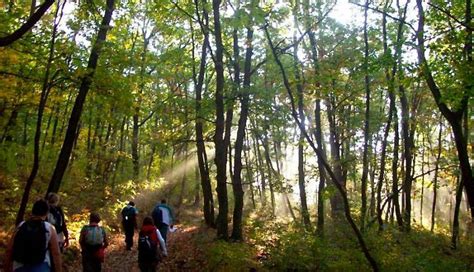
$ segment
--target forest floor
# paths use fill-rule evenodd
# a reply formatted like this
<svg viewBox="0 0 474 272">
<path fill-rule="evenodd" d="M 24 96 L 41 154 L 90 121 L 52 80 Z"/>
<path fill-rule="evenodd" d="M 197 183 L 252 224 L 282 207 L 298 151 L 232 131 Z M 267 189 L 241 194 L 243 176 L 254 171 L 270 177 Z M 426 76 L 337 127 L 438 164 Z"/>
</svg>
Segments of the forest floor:
<svg viewBox="0 0 474 272">
<path fill-rule="evenodd" d="M 201 271 L 206 262 L 203 254 L 200 250 L 194 243 L 193 237 L 202 231 L 207 231 L 194 227 L 184 227 L 177 224 L 177 231 L 173 233 L 168 234 L 168 257 L 163 258 L 158 267 L 158 271 Z M 130 251 L 125 250 L 124 236 L 121 234 L 112 234 L 110 238 L 110 243 L 106 251 L 106 256 L 102 271 L 107 272 L 139 272 L 137 260 L 138 260 L 138 252 L 136 248 L 137 233 L 134 237 L 135 239 L 135 247 Z M 82 271 L 80 256 L 78 255 L 73 262 L 65 264 L 65 271 Z"/>
</svg>

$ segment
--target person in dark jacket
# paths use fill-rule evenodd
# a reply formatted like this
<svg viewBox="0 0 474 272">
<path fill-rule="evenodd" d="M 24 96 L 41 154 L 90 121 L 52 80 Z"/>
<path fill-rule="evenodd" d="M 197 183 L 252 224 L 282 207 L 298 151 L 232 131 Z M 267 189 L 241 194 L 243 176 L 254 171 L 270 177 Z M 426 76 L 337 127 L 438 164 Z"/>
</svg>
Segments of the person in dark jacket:
<svg viewBox="0 0 474 272">
<path fill-rule="evenodd" d="M 152 217 L 154 221 L 155 225 L 159 230 L 166 243 L 167 240 L 167 234 L 170 227 L 173 228 L 174 216 L 172 209 L 168 206 L 165 199 L 162 199 L 160 204 L 157 204 L 152 212 Z"/>
<path fill-rule="evenodd" d="M 69 243 L 69 237 L 65 219 L 64 213 L 62 209 L 58 204 L 60 199 L 56 193 L 48 193 L 47 199 L 49 206 L 49 212 L 47 217 L 47 221 L 55 227 L 57 234 L 60 251 L 63 252 L 64 248 L 68 247 Z"/>
<path fill-rule="evenodd" d="M 130 201 L 127 206 L 123 208 L 121 213 L 122 215 L 122 224 L 125 234 L 125 239 L 126 249 L 130 251 L 133 245 L 133 238 L 135 231 L 136 228 L 137 230 L 137 217 L 138 211 L 135 207 L 135 203 L 132 201 Z"/>
</svg>

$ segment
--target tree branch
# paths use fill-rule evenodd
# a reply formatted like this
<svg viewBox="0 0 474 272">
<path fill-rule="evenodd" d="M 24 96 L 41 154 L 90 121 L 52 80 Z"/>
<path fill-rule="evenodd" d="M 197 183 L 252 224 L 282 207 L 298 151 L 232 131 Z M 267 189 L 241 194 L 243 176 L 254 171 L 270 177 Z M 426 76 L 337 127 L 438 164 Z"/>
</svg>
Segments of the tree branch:
<svg viewBox="0 0 474 272">
<path fill-rule="evenodd" d="M 11 44 L 22 37 L 25 33 L 29 31 L 41 18 L 49 8 L 54 2 L 54 0 L 46 0 L 32 16 L 19 28 L 11 34 L 8 35 L 0 38 L 0 47 L 4 47 Z"/>
</svg>

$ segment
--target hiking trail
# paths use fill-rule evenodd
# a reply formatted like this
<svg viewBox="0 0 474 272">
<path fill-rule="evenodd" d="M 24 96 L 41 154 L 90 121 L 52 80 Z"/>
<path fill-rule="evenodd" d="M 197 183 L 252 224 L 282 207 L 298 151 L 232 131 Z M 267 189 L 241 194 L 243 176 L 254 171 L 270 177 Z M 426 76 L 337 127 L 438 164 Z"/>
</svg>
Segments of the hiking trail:
<svg viewBox="0 0 474 272">
<path fill-rule="evenodd" d="M 175 225 L 178 229 L 173 233 L 169 233 L 167 245 L 168 253 L 168 257 L 163 257 L 157 268 L 157 271 L 201 271 L 206 264 L 204 253 L 196 246 L 194 237 L 205 230 L 196 226 L 189 226 Z M 106 250 L 106 257 L 102 267 L 102 272 L 139 272 L 138 263 L 138 257 L 137 242 L 138 232 L 136 231 L 134 238 L 134 246 L 131 251 L 127 251 L 125 247 L 124 237 L 124 233 L 115 233 L 109 234 L 109 245 Z M 81 257 L 79 252 L 75 261 L 65 267 L 65 271 L 82 271 Z"/>
</svg>

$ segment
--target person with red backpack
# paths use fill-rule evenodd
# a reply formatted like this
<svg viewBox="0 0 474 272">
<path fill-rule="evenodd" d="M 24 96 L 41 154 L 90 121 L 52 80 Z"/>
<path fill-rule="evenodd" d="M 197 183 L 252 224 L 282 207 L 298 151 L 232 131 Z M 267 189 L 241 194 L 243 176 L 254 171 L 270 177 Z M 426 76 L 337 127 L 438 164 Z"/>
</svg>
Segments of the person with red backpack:
<svg viewBox="0 0 474 272">
<path fill-rule="evenodd" d="M 163 256 L 167 256 L 167 251 L 165 242 L 161 235 L 159 231 L 154 224 L 153 220 L 150 216 L 146 216 L 143 221 L 142 227 L 139 233 L 138 248 L 138 259 L 139 267 L 141 272 L 156 272 L 156 267 L 160 259 L 160 254 L 158 251 L 158 243 L 162 251 Z"/>
<path fill-rule="evenodd" d="M 130 201 L 127 206 L 123 208 L 121 213 L 122 215 L 122 225 L 124 229 L 125 235 L 125 239 L 126 249 L 130 251 L 133 245 L 133 238 L 135 231 L 136 228 L 137 230 L 137 218 L 138 211 L 135 207 L 135 203 L 132 201 Z"/>
<path fill-rule="evenodd" d="M 104 262 L 104 253 L 105 249 L 108 245 L 107 235 L 104 228 L 98 225 L 101 219 L 99 213 L 91 212 L 89 219 L 89 224 L 84 226 L 81 230 L 80 235 L 79 241 L 81 248 L 83 271 L 86 272 L 100 272 L 102 267 L 102 262 Z"/>
<path fill-rule="evenodd" d="M 56 232 L 54 226 L 45 221 L 49 210 L 48 203 L 42 199 L 35 202 L 32 209 L 32 214 L 31 218 L 19 224 L 7 248 L 6 256 L 3 268 L 5 272 L 47 272 L 51 271 L 58 272 L 62 271 L 62 262 Z"/>
</svg>

